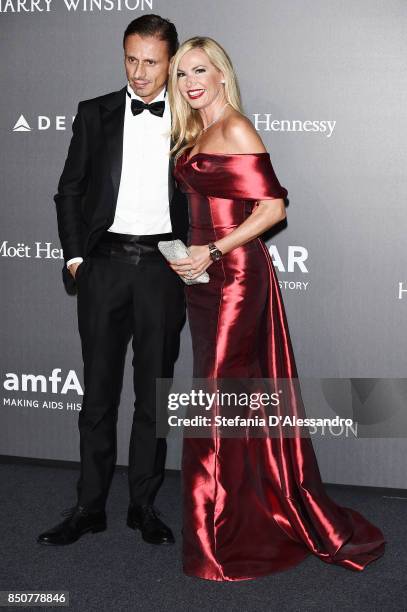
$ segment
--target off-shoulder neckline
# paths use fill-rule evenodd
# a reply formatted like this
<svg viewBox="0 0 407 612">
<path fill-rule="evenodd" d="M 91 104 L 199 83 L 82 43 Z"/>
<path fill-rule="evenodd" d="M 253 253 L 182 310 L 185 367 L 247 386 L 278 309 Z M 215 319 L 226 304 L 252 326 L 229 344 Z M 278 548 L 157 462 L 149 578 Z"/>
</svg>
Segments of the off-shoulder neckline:
<svg viewBox="0 0 407 612">
<path fill-rule="evenodd" d="M 202 152 L 198 152 L 191 156 L 187 157 L 186 156 L 186 150 L 183 154 L 185 157 L 185 162 L 188 163 L 193 159 L 196 157 L 204 155 L 205 156 L 229 157 L 230 156 L 256 156 L 269 155 L 268 151 L 263 152 L 253 153 L 218 153 Z"/>
</svg>

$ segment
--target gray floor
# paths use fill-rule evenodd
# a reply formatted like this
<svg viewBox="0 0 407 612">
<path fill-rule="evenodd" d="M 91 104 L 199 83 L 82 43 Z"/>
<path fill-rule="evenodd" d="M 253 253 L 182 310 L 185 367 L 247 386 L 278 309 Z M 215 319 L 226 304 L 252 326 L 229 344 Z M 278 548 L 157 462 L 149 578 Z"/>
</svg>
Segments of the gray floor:
<svg viewBox="0 0 407 612">
<path fill-rule="evenodd" d="M 125 526 L 127 503 L 127 475 L 124 469 L 116 470 L 108 504 L 108 530 L 102 533 L 85 535 L 73 545 L 62 547 L 45 547 L 36 543 L 37 534 L 62 520 L 61 510 L 74 504 L 77 469 L 27 464 L 2 463 L 0 467 L 2 496 L 0 514 L 2 552 L 1 559 L 0 590 L 64 590 L 70 593 L 70 610 L 85 612 L 106 611 L 123 612 L 133 610 L 153 611 L 176 610 L 223 611 L 230 610 L 259 611 L 282 610 L 286 611 L 375 610 L 407 610 L 407 587 L 405 550 L 406 536 L 407 494 L 328 486 L 329 494 L 340 504 L 357 509 L 383 529 L 387 542 L 387 549 L 384 556 L 359 573 L 326 564 L 311 556 L 294 569 L 255 580 L 231 583 L 216 583 L 184 576 L 181 567 L 181 549 L 180 482 L 178 473 L 169 472 L 157 500 L 157 506 L 174 531 L 178 543 L 172 547 L 155 547 L 144 543 L 139 535 Z"/>
</svg>

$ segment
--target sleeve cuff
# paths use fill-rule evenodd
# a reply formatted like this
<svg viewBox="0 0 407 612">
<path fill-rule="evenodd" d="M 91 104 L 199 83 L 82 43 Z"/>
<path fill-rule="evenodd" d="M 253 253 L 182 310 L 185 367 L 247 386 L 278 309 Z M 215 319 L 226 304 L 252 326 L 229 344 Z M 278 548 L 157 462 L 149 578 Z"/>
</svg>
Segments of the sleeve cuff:
<svg viewBox="0 0 407 612">
<path fill-rule="evenodd" d="M 75 263 L 79 263 L 83 262 L 83 258 L 81 257 L 76 257 L 69 259 L 66 263 L 67 269 L 71 264 Z"/>
</svg>

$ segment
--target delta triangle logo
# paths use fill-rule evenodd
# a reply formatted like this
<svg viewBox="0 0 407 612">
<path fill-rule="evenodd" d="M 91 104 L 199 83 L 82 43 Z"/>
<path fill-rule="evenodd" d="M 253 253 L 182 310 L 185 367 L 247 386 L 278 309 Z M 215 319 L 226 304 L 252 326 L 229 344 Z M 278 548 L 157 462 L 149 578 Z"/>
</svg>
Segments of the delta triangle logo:
<svg viewBox="0 0 407 612">
<path fill-rule="evenodd" d="M 13 128 L 13 132 L 27 132 L 32 131 L 32 129 L 23 115 L 21 114 Z"/>
</svg>

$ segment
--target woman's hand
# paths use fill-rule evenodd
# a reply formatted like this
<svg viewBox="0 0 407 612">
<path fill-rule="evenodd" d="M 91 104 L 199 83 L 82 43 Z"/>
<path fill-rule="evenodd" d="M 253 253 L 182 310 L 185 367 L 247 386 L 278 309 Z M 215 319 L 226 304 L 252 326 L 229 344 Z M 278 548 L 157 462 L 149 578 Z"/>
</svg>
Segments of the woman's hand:
<svg viewBox="0 0 407 612">
<path fill-rule="evenodd" d="M 192 245 L 187 248 L 190 254 L 189 258 L 180 259 L 169 262 L 170 267 L 179 275 L 190 280 L 197 278 L 201 274 L 212 264 L 212 260 L 210 256 L 208 245 Z"/>
</svg>

